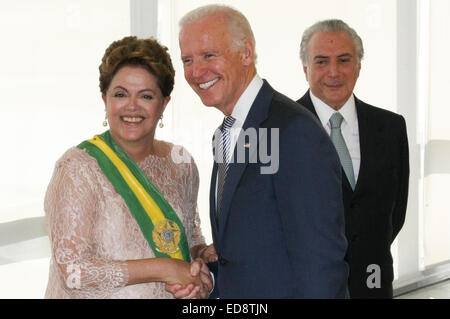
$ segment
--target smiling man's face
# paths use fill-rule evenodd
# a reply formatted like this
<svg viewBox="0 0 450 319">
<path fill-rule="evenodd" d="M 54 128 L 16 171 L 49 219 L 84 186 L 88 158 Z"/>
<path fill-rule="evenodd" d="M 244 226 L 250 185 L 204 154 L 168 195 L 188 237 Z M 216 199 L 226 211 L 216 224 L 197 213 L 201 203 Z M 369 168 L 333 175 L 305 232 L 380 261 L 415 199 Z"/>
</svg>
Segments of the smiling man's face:
<svg viewBox="0 0 450 319">
<path fill-rule="evenodd" d="M 307 65 L 303 66 L 304 71 L 312 93 L 321 100 L 335 110 L 339 110 L 346 102 L 350 98 L 359 75 L 361 65 L 357 55 L 355 44 L 351 36 L 345 32 L 316 32 L 311 38 L 307 45 Z"/>
<path fill-rule="evenodd" d="M 185 79 L 201 99 L 204 105 L 209 106 L 214 106 L 226 114 L 231 114 L 232 110 L 240 97 L 245 90 L 248 84 L 248 77 L 249 67 L 253 62 L 253 54 L 249 59 L 247 45 L 242 48 L 236 48 L 224 17 L 220 14 L 216 14 L 202 19 L 191 24 L 186 25 L 180 34 L 179 40 L 181 52 L 181 58 L 183 63 Z"/>
</svg>

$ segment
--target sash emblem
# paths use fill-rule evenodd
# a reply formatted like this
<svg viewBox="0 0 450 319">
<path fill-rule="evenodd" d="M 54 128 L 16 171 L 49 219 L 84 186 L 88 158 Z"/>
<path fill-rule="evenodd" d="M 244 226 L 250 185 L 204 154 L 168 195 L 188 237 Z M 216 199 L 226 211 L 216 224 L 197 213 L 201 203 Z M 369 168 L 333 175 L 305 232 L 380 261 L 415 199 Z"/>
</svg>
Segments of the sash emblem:
<svg viewBox="0 0 450 319">
<path fill-rule="evenodd" d="M 179 250 L 179 242 L 181 237 L 181 233 L 179 228 L 177 224 L 167 219 L 165 219 L 157 223 L 152 232 L 152 237 L 158 251 L 165 254 L 173 254 Z"/>
</svg>

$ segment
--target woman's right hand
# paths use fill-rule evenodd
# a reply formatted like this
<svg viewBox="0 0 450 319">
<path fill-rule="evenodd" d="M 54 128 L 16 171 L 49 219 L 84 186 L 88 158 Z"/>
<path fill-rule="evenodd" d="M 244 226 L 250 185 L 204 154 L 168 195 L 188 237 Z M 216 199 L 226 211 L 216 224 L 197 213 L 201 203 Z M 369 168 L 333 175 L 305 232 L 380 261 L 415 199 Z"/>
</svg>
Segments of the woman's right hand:
<svg viewBox="0 0 450 319">
<path fill-rule="evenodd" d="M 191 272 L 191 264 L 181 260 L 173 258 L 146 258 L 148 259 L 130 260 L 127 261 L 129 277 L 127 285 L 131 285 L 152 282 L 162 282 L 168 285 L 178 284 L 183 286 L 189 286 L 189 285 L 202 287 L 200 276 L 192 275 Z"/>
<path fill-rule="evenodd" d="M 191 264 L 179 259 L 172 258 L 167 260 L 169 266 L 165 270 L 165 277 L 163 281 L 168 285 L 179 284 L 183 286 L 187 286 L 191 284 L 195 286 L 201 286 L 202 284 L 199 276 L 191 276 Z"/>
<path fill-rule="evenodd" d="M 193 264 L 174 258 L 148 258 L 150 259 L 130 260 L 127 261 L 129 274 L 128 285 L 150 282 L 162 282 L 166 284 L 166 290 L 173 293 L 168 287 L 177 287 L 187 291 L 180 298 L 206 298 L 212 286 L 212 280 L 206 277 L 204 268 L 208 269 L 207 266 L 202 267 L 204 263 L 201 259 L 194 261 Z"/>
</svg>

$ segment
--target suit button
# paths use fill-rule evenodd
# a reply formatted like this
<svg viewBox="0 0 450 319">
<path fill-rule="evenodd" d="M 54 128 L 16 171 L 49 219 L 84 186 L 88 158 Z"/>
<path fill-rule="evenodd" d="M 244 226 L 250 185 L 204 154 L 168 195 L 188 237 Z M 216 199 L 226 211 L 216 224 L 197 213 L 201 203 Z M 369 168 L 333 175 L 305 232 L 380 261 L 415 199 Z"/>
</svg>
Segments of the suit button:
<svg viewBox="0 0 450 319">
<path fill-rule="evenodd" d="M 228 262 L 229 261 L 221 257 L 218 259 L 220 265 L 224 266 L 224 264 L 225 266 Z"/>
<path fill-rule="evenodd" d="M 356 242 L 358 238 L 358 235 L 353 235 L 351 239 L 352 242 Z"/>
</svg>

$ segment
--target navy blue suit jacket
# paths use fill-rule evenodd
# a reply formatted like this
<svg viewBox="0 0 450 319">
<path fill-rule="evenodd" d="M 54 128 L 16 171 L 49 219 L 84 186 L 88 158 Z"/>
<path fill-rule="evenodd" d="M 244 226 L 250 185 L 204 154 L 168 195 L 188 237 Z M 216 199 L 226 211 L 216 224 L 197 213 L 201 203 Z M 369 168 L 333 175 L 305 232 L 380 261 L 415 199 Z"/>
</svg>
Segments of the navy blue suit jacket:
<svg viewBox="0 0 450 319">
<path fill-rule="evenodd" d="M 251 127 L 266 134 L 255 145 L 254 141 L 239 139 L 233 155 L 246 143 L 244 163 L 231 163 L 223 192 L 222 207 L 217 224 L 215 199 L 217 163 L 213 166 L 210 195 L 210 212 L 213 239 L 219 258 L 216 268 L 215 290 L 212 296 L 222 298 L 345 298 L 347 293 L 348 267 L 344 259 L 347 246 L 344 229 L 344 213 L 341 188 L 341 168 L 337 154 L 327 134 L 312 114 L 297 103 L 277 92 L 265 81 L 256 98 L 243 125 L 244 132 Z M 261 174 L 261 167 L 270 167 L 265 158 L 260 156 L 260 148 L 265 146 L 267 140 L 268 153 L 279 158 L 278 170 L 272 174 Z"/>
</svg>

